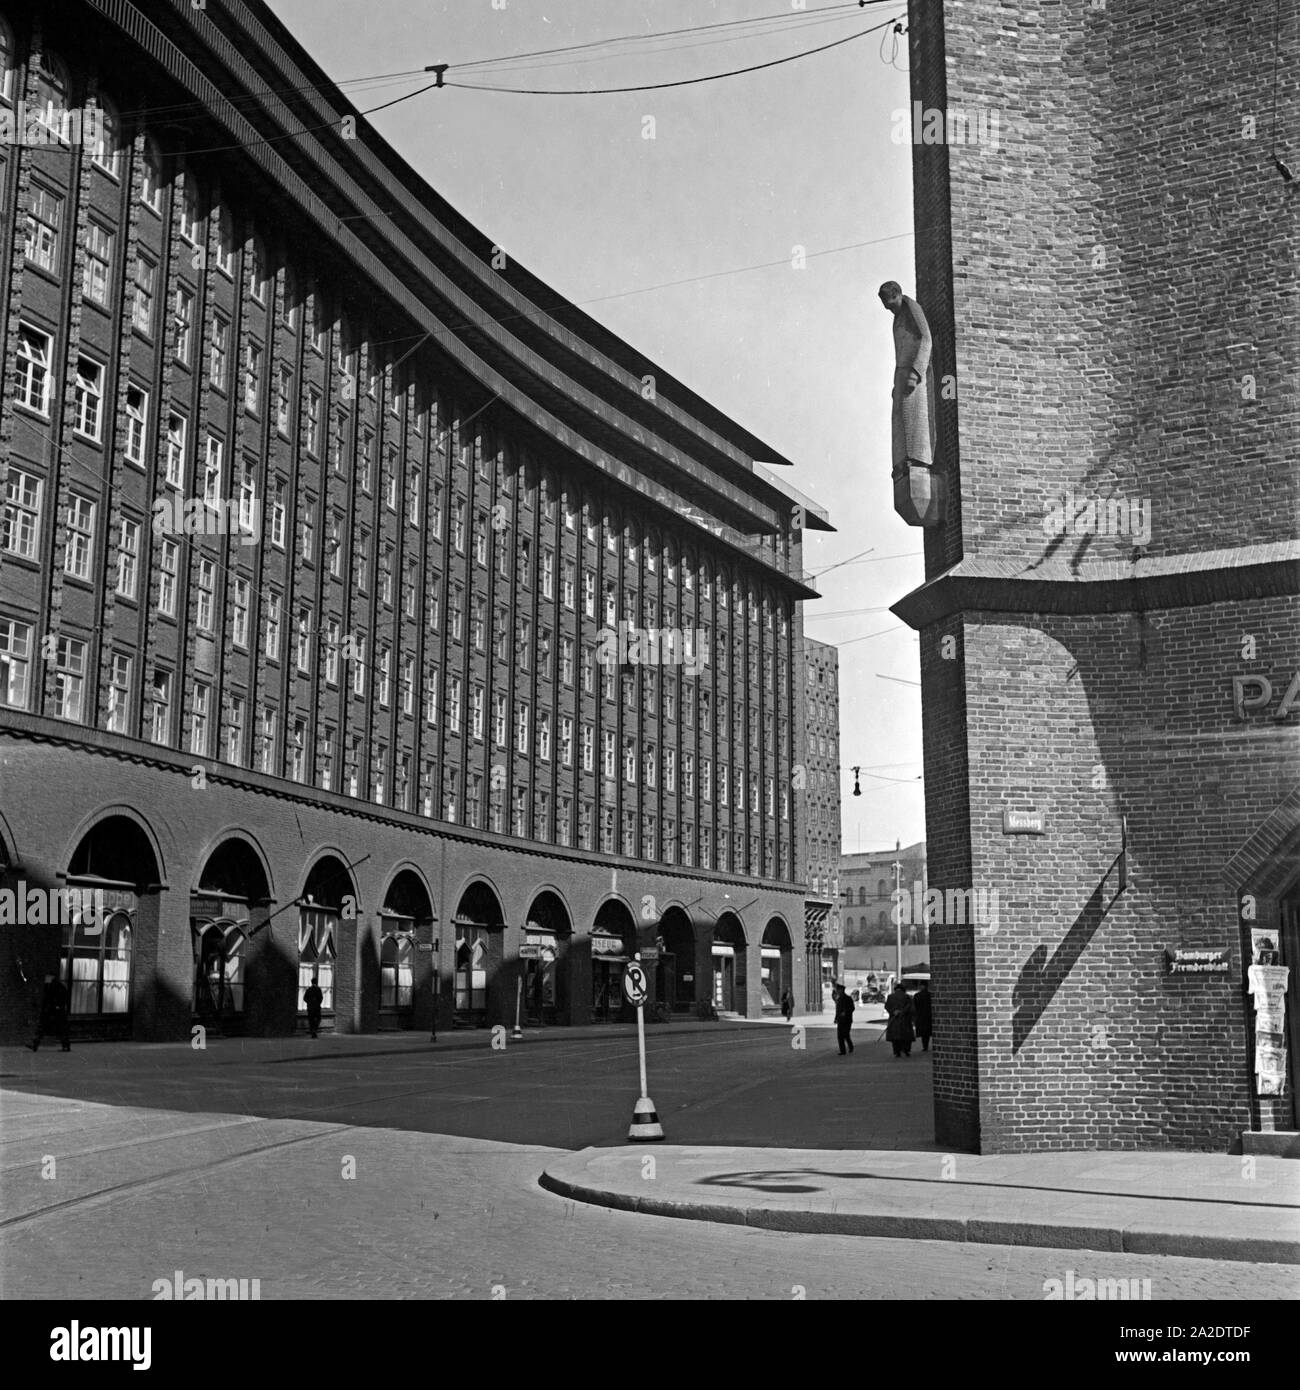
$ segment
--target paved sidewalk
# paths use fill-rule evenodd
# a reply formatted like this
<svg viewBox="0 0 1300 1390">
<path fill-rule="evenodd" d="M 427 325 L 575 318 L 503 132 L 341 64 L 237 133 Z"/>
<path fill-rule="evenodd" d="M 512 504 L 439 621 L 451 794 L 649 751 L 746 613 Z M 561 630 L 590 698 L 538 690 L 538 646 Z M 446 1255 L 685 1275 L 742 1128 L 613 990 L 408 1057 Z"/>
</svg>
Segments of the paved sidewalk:
<svg viewBox="0 0 1300 1390">
<path fill-rule="evenodd" d="M 942 1153 L 665 1146 L 635 1142 L 624 1149 L 592 1148 L 548 1159 L 541 1186 L 568 1198 L 620 1210 L 794 1232 L 1084 1249 L 1300 1265 L 1300 1162 L 1281 1158 L 1175 1153 L 1093 1152 L 983 1157 Z"/>
</svg>

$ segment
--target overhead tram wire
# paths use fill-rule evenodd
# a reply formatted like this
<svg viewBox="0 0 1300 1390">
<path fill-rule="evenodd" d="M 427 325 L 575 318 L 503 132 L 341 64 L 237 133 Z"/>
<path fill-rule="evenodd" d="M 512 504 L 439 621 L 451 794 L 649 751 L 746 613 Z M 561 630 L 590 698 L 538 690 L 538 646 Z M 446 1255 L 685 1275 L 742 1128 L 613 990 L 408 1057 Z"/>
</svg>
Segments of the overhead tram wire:
<svg viewBox="0 0 1300 1390">
<path fill-rule="evenodd" d="M 516 64 L 530 58 L 596 50 L 623 43 L 653 43 L 663 39 L 720 29 L 751 28 L 754 33 L 731 36 L 743 39 L 795 27 L 809 27 L 831 19 L 848 18 L 861 4 L 849 3 L 805 11 L 784 11 L 746 19 L 629 35 L 492 58 L 476 59 L 451 65 L 463 70 L 482 70 Z M 168 116 L 174 119 L 191 111 L 197 119 L 207 119 L 210 114 L 209 103 L 196 100 L 120 111 L 123 118 Z M 320 83 L 303 83 L 280 87 L 264 88 L 225 98 L 237 110 L 244 104 L 256 103 L 268 97 L 289 97 L 305 92 L 321 92 Z M 420 68 L 340 79 L 331 84 L 337 89 L 394 83 L 423 76 L 430 68 Z M 864 4 L 894 3 L 894 0 L 863 0 Z M 753 26 L 774 23 L 776 28 L 761 30 Z M 367 114 L 363 112 L 343 112 L 340 119 L 349 114 Z M 603 56 L 616 58 L 630 55 L 611 54 Z"/>
<path fill-rule="evenodd" d="M 701 84 L 765 70 L 833 49 L 878 31 L 896 21 L 892 18 L 881 25 L 877 25 L 822 45 L 780 58 L 719 73 L 665 82 L 604 88 L 560 89 L 531 89 L 444 80 L 437 85 L 464 90 L 474 90 L 525 95 L 561 96 L 605 95 L 663 90 Z"/>
</svg>

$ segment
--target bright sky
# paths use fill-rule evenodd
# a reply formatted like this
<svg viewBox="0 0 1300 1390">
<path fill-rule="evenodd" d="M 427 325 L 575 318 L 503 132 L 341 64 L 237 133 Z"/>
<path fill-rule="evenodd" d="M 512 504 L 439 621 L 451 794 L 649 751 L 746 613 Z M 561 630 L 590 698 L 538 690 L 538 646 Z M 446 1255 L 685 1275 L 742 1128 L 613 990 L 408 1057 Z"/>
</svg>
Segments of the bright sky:
<svg viewBox="0 0 1300 1390">
<path fill-rule="evenodd" d="M 416 97 L 369 118 L 391 145 L 455 207 L 514 259 L 797 464 L 776 473 L 827 507 L 837 534 L 806 533 L 805 568 L 826 575 L 804 613 L 808 635 L 840 646 L 843 846 L 847 853 L 924 839 L 919 672 L 916 638 L 886 608 L 923 580 L 920 533 L 894 515 L 890 483 L 891 320 L 874 295 L 886 278 L 915 291 L 909 146 L 891 140 L 892 113 L 909 105 L 905 38 L 887 29 L 760 72 L 668 90 L 611 95 L 540 96 L 448 88 Z M 450 63 L 446 80 L 534 88 L 630 87 L 726 72 L 818 47 L 906 14 L 905 0 L 860 8 L 850 0 L 405 0 L 268 0 L 278 17 L 363 112 L 414 89 L 429 77 L 354 85 L 350 80 Z M 671 30 L 689 32 L 478 71 L 456 66 L 546 49 Z M 853 798 L 851 764 L 863 766 L 862 797 Z M 804 269 L 791 265 L 798 246 L 808 255 Z"/>
</svg>

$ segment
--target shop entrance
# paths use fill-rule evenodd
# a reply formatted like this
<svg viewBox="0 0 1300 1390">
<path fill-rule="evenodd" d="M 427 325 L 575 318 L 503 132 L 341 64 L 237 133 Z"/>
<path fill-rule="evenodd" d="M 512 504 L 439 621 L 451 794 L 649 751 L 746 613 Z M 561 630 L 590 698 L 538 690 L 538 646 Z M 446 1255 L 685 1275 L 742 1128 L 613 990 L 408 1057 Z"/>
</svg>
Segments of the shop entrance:
<svg viewBox="0 0 1300 1390">
<path fill-rule="evenodd" d="M 615 898 L 600 905 L 590 936 L 592 983 L 592 1020 L 598 1022 L 625 1020 L 634 1017 L 633 1012 L 625 1002 L 622 988 L 624 971 L 637 949 L 636 926 L 627 907 Z"/>
</svg>

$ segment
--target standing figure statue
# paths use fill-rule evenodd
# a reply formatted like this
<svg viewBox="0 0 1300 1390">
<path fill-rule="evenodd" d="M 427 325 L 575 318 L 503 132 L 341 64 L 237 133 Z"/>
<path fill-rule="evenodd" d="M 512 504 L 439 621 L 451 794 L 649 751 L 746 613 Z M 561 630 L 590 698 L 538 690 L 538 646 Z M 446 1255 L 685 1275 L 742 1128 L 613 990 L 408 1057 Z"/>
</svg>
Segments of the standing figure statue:
<svg viewBox="0 0 1300 1390">
<path fill-rule="evenodd" d="M 927 375 L 932 347 L 931 335 L 924 312 L 917 302 L 904 294 L 896 282 L 890 281 L 880 285 L 879 296 L 884 307 L 894 315 L 894 339 L 896 359 L 892 398 L 892 463 L 894 478 L 905 472 L 909 463 L 918 463 L 929 467 L 933 464 Z"/>
</svg>

